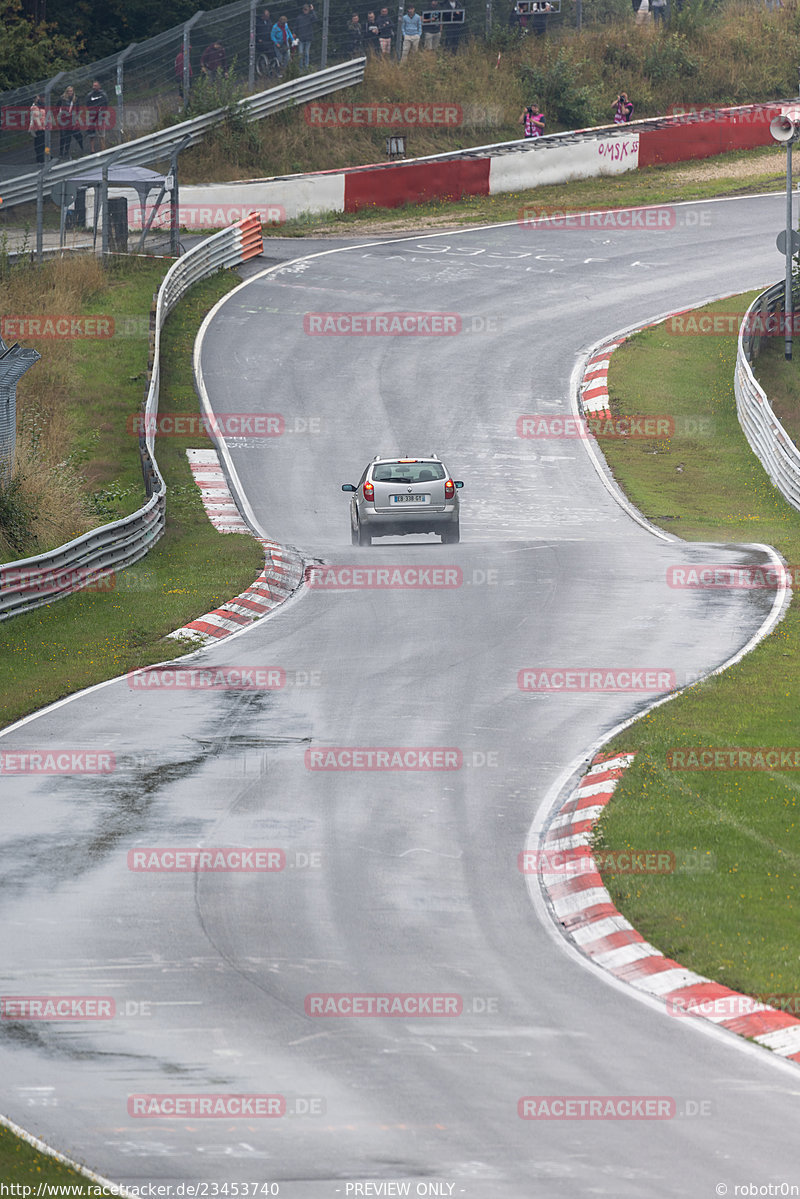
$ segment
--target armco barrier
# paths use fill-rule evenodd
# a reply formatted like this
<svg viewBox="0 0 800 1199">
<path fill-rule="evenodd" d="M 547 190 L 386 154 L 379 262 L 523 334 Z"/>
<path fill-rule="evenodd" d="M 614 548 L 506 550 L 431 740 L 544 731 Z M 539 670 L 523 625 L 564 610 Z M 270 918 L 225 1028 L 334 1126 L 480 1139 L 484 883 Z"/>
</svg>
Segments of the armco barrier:
<svg viewBox="0 0 800 1199">
<path fill-rule="evenodd" d="M 85 156 L 78 162 L 64 162 L 39 170 L 4 180 L 1 186 L 3 209 L 36 199 L 40 181 L 46 195 L 55 183 L 68 181 L 71 177 L 105 165 L 140 165 L 166 159 L 183 144 L 186 148 L 200 143 L 208 131 L 224 122 L 227 110 L 221 108 L 103 151 Z M 238 101 L 235 107 L 249 122 L 363 82 L 365 60 L 361 57 L 280 85 Z"/>
<path fill-rule="evenodd" d="M 163 534 L 166 508 L 166 489 L 154 455 L 154 430 L 158 408 L 160 372 L 160 340 L 162 327 L 171 310 L 193 284 L 223 268 L 234 266 L 262 252 L 261 227 L 257 216 L 251 216 L 202 242 L 171 266 L 158 292 L 153 325 L 152 367 L 143 412 L 146 432 L 140 444 L 149 500 L 143 507 L 126 518 L 100 527 L 51 552 L 0 566 L 0 620 L 26 612 L 90 586 L 97 586 L 99 580 L 116 570 L 135 563 L 147 553 Z"/>
<path fill-rule="evenodd" d="M 783 313 L 784 282 L 773 285 L 757 297 L 746 313 L 739 334 L 734 381 L 738 418 L 750 446 L 763 465 L 773 484 L 793 507 L 800 510 L 800 452 L 774 413 L 764 392 L 755 378 L 751 366 L 760 351 L 761 335 L 750 332 L 758 326 L 758 318 Z"/>
</svg>

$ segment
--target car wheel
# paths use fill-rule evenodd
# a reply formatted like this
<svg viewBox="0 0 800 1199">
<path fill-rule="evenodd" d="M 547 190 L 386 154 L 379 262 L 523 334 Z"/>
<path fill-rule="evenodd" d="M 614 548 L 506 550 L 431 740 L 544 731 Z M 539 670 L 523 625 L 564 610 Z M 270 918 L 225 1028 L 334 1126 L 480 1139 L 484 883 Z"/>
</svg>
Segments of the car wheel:
<svg viewBox="0 0 800 1199">
<path fill-rule="evenodd" d="M 441 535 L 442 544 L 455 544 L 460 542 L 460 530 L 459 523 L 457 522 L 452 525 L 443 529 Z"/>
<path fill-rule="evenodd" d="M 363 525 L 359 525 L 357 533 L 357 544 L 362 546 L 366 545 L 368 546 L 372 544 L 372 539 L 370 534 L 364 527 Z"/>
</svg>

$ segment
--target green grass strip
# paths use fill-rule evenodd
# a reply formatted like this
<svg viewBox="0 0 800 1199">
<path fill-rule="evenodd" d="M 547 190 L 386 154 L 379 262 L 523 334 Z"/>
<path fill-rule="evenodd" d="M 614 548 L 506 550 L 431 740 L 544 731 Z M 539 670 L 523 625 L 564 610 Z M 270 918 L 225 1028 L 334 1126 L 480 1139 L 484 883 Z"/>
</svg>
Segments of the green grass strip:
<svg viewBox="0 0 800 1199">
<path fill-rule="evenodd" d="M 157 437 L 155 453 L 168 488 L 166 534 L 141 562 L 117 574 L 113 590 L 85 591 L 0 623 L 0 676 L 5 681 L 0 696 L 0 727 L 70 693 L 137 668 L 184 653 L 191 648 L 163 637 L 247 588 L 263 567 L 264 553 L 255 539 L 242 534 L 219 534 L 209 522 L 186 458 L 186 448 L 212 447 L 208 437 Z M 105 467 L 106 521 L 114 518 L 120 509 L 135 510 L 144 500 L 136 437 L 130 433 L 129 419 L 136 410 L 143 391 L 147 354 L 147 335 L 138 338 L 138 355 L 128 337 L 117 351 L 135 378 L 135 401 L 128 387 L 115 388 L 112 377 L 94 376 L 90 386 L 101 417 L 94 448 L 100 445 L 104 462 L 116 466 L 116 473 Z M 162 341 L 161 411 L 197 413 L 198 403 L 192 380 L 191 354 L 196 331 L 209 308 L 240 281 L 231 273 L 220 274 L 195 286 L 168 319 Z M 98 345 L 86 344 L 82 366 L 88 381 L 99 370 Z M 114 313 L 113 303 L 128 308 L 124 287 L 116 286 L 96 307 Z M 81 418 L 86 439 L 94 421 L 88 408 Z M 158 286 L 160 274 L 149 280 L 148 293 Z M 131 286 L 141 288 L 135 271 Z M 115 357 L 111 371 L 118 369 L 120 359 Z"/>
<path fill-rule="evenodd" d="M 634 750 L 637 756 L 618 787 L 599 824 L 597 846 L 603 849 L 673 851 L 678 867 L 669 874 L 604 874 L 604 880 L 618 908 L 649 941 L 688 968 L 752 995 L 800 994 L 800 961 L 796 932 L 800 918 L 800 770 L 685 771 L 668 768 L 667 751 L 678 748 L 800 746 L 796 665 L 800 657 L 800 622 L 796 593 L 786 616 L 769 638 L 739 664 L 650 713 L 608 744 L 609 751 Z M 635 505 L 657 524 L 688 541 L 759 542 L 773 544 L 789 563 L 800 563 L 800 515 L 781 499 L 749 447 L 737 422 L 733 381 L 737 338 L 681 335 L 671 331 L 668 323 L 637 334 L 614 353 L 608 378 L 612 412 L 674 416 L 678 427 L 698 429 L 698 417 L 710 419 L 710 427 L 661 441 L 602 441 L 602 448 L 615 475 Z M 709 306 L 708 311 L 744 310 L 755 293 Z M 713 596 L 709 593 L 708 619 L 713 621 Z M 675 547 L 675 564 L 683 561 L 679 544 Z"/>
<path fill-rule="evenodd" d="M 14 1193 L 22 1199 L 27 1199 L 24 1188 L 28 1187 L 27 1196 L 35 1196 L 40 1184 L 57 1185 L 70 1188 L 64 1191 L 64 1195 L 95 1197 L 112 1194 L 98 1183 L 94 1183 L 70 1167 L 47 1155 L 43 1154 L 5 1127 L 0 1126 L 0 1181 L 6 1184 L 14 1184 L 17 1189 Z"/>
</svg>

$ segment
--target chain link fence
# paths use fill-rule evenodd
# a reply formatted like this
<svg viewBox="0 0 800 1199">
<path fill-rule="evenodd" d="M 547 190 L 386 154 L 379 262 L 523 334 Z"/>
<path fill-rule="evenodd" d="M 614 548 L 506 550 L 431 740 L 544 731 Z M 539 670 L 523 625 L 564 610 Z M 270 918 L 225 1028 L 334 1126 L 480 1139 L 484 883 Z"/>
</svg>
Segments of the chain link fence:
<svg viewBox="0 0 800 1199">
<path fill-rule="evenodd" d="M 223 70 L 246 91 L 258 91 L 282 81 L 269 33 L 279 16 L 285 15 L 291 32 L 297 37 L 303 5 L 296 0 L 240 0 L 193 16 L 188 21 L 94 63 L 82 65 L 0 95 L 0 179 L 13 177 L 44 162 L 73 158 L 144 135 L 171 120 L 203 110 L 202 93 L 216 73 Z M 449 0 L 436 0 L 442 19 L 441 49 L 456 52 L 464 41 L 507 31 L 518 36 L 542 33 L 562 22 L 560 0 Z M 380 0 L 369 6 L 341 0 L 315 0 L 308 69 L 313 71 L 378 48 L 366 33 L 368 11 L 381 15 Z M 400 54 L 404 0 L 390 1 L 385 7 L 393 30 L 392 53 Z M 358 11 L 363 36 L 360 40 L 350 24 L 354 9 Z M 33 117 L 36 128 L 32 129 L 32 107 L 38 95 L 42 114 Z M 432 4 L 419 0 L 417 12 L 424 16 Z"/>
</svg>

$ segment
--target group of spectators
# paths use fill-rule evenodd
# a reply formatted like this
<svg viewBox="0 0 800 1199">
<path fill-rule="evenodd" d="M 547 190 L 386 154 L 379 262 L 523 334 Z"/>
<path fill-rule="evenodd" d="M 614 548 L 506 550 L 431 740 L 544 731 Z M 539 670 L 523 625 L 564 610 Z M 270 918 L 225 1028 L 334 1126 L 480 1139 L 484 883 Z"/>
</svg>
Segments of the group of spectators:
<svg viewBox="0 0 800 1199">
<path fill-rule="evenodd" d="M 537 0 L 530 12 L 522 12 L 519 3 L 516 1 L 509 16 L 509 27 L 522 36 L 532 31 L 535 36 L 542 36 L 546 33 L 548 16 L 554 11 L 552 4 L 547 0 Z"/>
<path fill-rule="evenodd" d="M 519 123 L 523 124 L 525 140 L 542 136 L 545 126 L 545 117 L 537 101 L 533 102 L 525 107 L 519 119 Z M 628 97 L 625 91 L 619 93 L 614 104 L 613 113 L 613 120 L 615 124 L 629 123 L 633 116 L 634 106 Z"/>
<path fill-rule="evenodd" d="M 37 164 L 45 163 L 47 130 L 55 129 L 59 134 L 58 158 L 67 159 L 71 157 L 71 143 L 74 138 L 82 153 L 84 149 L 84 134 L 87 138 L 90 152 L 105 149 L 105 135 L 109 120 L 109 103 L 107 94 L 102 88 L 99 81 L 95 80 L 81 107 L 72 85 L 68 85 L 53 109 L 49 114 L 42 94 L 36 94 L 30 108 L 28 129 L 33 139 L 34 153 Z"/>
</svg>

